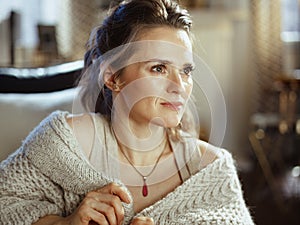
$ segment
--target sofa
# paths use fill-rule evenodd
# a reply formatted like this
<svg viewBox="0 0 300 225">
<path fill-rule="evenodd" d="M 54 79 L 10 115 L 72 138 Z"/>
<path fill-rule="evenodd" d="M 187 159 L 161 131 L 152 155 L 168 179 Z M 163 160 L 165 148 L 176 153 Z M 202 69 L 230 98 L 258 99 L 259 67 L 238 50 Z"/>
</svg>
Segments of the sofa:
<svg viewBox="0 0 300 225">
<path fill-rule="evenodd" d="M 66 63 L 58 65 L 41 68 L 0 68 L 0 113 L 1 117 L 0 122 L 0 161 L 4 160 L 10 154 L 19 148 L 23 141 L 32 129 L 38 125 L 41 121 L 53 111 L 58 110 L 68 111 L 72 112 L 74 98 L 78 92 L 76 86 L 76 82 L 80 75 L 83 64 L 82 60 Z"/>
</svg>

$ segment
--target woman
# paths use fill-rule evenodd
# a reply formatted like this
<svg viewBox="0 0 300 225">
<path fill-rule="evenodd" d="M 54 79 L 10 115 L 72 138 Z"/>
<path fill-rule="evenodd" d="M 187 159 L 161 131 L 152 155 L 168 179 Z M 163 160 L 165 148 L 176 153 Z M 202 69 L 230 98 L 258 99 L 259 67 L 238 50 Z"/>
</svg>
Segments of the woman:
<svg viewBox="0 0 300 225">
<path fill-rule="evenodd" d="M 76 225 L 99 224 L 253 224 L 251 217 L 243 199 L 242 193 L 232 158 L 227 151 L 214 147 L 193 137 L 195 127 L 191 126 L 188 104 L 193 86 L 192 71 L 194 67 L 190 30 L 191 22 L 189 15 L 171 0 L 132 0 L 123 2 L 112 9 L 102 25 L 92 32 L 85 58 L 85 66 L 80 85 L 82 101 L 88 113 L 74 114 L 59 111 L 51 114 L 28 136 L 18 151 L 1 163 L 0 188 L 0 219 L 3 224 L 69 224 Z"/>
</svg>

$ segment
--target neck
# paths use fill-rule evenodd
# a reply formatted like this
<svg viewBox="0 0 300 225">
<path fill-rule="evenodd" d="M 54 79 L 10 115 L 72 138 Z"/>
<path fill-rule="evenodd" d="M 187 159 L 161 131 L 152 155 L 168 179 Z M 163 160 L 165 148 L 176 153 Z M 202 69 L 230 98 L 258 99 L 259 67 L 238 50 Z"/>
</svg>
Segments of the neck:
<svg viewBox="0 0 300 225">
<path fill-rule="evenodd" d="M 148 118 L 144 119 L 146 118 L 133 119 L 132 117 L 129 117 L 128 120 L 128 128 L 133 135 L 140 139 L 152 139 L 154 134 L 156 133 L 160 133 L 160 135 L 164 134 L 166 130 L 163 120 L 158 118 L 153 118 L 150 122 Z"/>
<path fill-rule="evenodd" d="M 128 163 L 128 159 L 130 162 L 136 166 L 153 166 L 156 162 L 158 158 L 161 154 L 163 155 L 168 154 L 170 150 L 169 144 L 166 133 L 162 139 L 160 143 L 159 143 L 152 149 L 148 151 L 144 151 L 142 149 L 141 151 L 134 149 L 134 150 L 128 147 L 123 144 L 118 140 L 119 150 L 121 154 L 119 154 L 120 158 L 123 162 Z"/>
</svg>

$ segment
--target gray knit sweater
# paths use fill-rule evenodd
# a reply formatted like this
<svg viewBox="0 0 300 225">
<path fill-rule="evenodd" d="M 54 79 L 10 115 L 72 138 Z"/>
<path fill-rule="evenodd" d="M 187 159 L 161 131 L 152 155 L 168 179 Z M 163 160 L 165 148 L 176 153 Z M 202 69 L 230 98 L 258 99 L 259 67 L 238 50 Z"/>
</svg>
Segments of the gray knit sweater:
<svg viewBox="0 0 300 225">
<path fill-rule="evenodd" d="M 6 225 L 13 224 L 29 225 L 46 215 L 53 214 L 64 216 L 70 215 L 76 208 L 87 192 L 101 187 L 111 182 L 115 182 L 125 187 L 121 181 L 106 176 L 92 168 L 83 155 L 75 138 L 65 119 L 67 112 L 56 111 L 42 121 L 40 125 L 30 133 L 20 148 L 7 159 L 0 164 L 0 224 Z M 220 157 L 212 163 L 191 177 L 164 198 L 137 214 L 134 213 L 132 204 L 124 204 L 125 216 L 124 224 L 129 224 L 134 216 L 149 216 L 153 218 L 156 224 L 246 224 L 254 224 L 244 201 L 240 184 L 231 155 L 226 151 L 220 149 Z"/>
</svg>

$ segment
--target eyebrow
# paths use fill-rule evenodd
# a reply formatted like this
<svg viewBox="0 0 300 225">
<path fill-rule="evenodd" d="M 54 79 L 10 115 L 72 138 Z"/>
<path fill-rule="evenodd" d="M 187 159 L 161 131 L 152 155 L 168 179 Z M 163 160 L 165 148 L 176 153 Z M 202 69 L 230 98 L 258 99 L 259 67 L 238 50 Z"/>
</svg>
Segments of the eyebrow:
<svg viewBox="0 0 300 225">
<path fill-rule="evenodd" d="M 153 59 L 150 59 L 144 62 L 147 62 L 145 63 L 152 62 L 158 62 L 164 64 L 174 64 L 172 61 L 155 58 L 151 58 Z"/>
<path fill-rule="evenodd" d="M 174 66 L 174 62 L 167 60 L 157 58 L 153 58 L 151 59 L 150 59 L 146 61 L 145 62 L 145 63 L 154 62 L 158 62 L 162 64 L 170 64 L 172 65 L 173 64 Z M 190 63 L 187 63 L 183 64 L 183 67 L 190 67 L 188 66 L 192 67 L 196 67 L 195 66 L 194 62 Z"/>
</svg>

